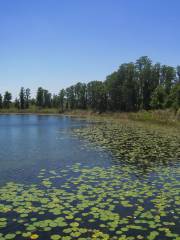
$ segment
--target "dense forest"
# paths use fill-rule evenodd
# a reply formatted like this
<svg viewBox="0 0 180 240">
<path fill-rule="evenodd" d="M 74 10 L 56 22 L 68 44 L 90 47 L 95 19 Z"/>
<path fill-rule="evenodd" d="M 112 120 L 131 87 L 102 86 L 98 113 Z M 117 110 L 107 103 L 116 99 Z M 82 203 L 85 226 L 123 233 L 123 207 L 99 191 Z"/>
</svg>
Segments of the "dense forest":
<svg viewBox="0 0 180 240">
<path fill-rule="evenodd" d="M 155 109 L 174 108 L 176 111 L 180 106 L 180 66 L 174 67 L 157 63 L 153 64 L 150 58 L 146 56 L 142 56 L 135 62 L 121 64 L 118 70 L 108 75 L 104 81 L 92 81 L 86 84 L 80 82 L 65 89 L 61 89 L 58 95 L 53 95 L 47 90 L 39 87 L 37 91 L 36 98 L 31 98 L 30 88 L 21 87 L 19 97 L 12 101 L 12 94 L 7 91 L 3 94 L 5 95 L 0 94 L 0 108 L 6 108 L 15 107 L 18 109 L 27 109 L 34 105 L 40 108 L 58 108 L 60 112 L 73 109 L 90 109 L 101 112 L 106 111 L 133 111 Z"/>
</svg>

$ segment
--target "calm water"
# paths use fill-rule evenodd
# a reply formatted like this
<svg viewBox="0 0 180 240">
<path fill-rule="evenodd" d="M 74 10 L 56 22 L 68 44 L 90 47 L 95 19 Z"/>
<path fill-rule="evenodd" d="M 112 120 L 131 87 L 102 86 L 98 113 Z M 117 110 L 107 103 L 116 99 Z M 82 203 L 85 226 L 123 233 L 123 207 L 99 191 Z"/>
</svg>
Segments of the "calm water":
<svg viewBox="0 0 180 240">
<path fill-rule="evenodd" d="M 27 115 L 1 115 L 0 118 L 0 184 L 14 180 L 22 182 L 32 182 L 35 176 L 36 176 L 40 169 L 44 168 L 49 169 L 54 169 L 59 167 L 63 168 L 67 165 L 71 165 L 78 162 L 84 163 L 90 165 L 97 165 L 106 166 L 112 163 L 108 155 L 100 153 L 98 151 L 83 149 L 82 142 L 72 136 L 71 131 L 74 128 L 85 126 L 91 123 L 67 117 L 49 116 Z"/>
<path fill-rule="evenodd" d="M 17 240 L 36 239 L 68 240 L 73 239 L 120 239 L 124 240 L 143 239 L 155 240 L 168 239 L 179 239 L 179 215 L 180 211 L 179 186 L 179 165 L 178 160 L 171 164 L 156 165 L 147 172 L 139 170 L 137 164 L 130 164 L 121 157 L 120 143 L 116 145 L 116 141 L 123 132 L 121 130 L 107 142 L 104 139 L 103 129 L 95 127 L 96 131 L 92 132 L 91 127 L 88 133 L 85 128 L 95 123 L 68 117 L 25 115 L 0 115 L 0 240 L 13 239 Z M 170 150 L 178 149 L 177 139 L 172 141 L 171 149 L 167 139 L 163 140 L 159 147 L 166 146 L 160 152 L 159 159 L 167 155 Z M 78 128 L 83 128 L 88 136 L 94 137 L 94 146 L 82 137 L 78 137 L 72 132 Z M 104 145 L 109 146 L 113 139 L 114 144 L 111 148 L 120 151 L 119 157 L 114 157 Z M 124 133 L 124 139 L 132 138 L 131 129 L 129 133 Z M 151 136 L 144 132 L 148 142 Z M 150 142 L 158 141 L 158 136 Z M 102 140 L 95 140 L 102 135 Z M 123 147 L 128 152 L 129 148 Z M 112 133 L 108 132 L 110 138 Z M 130 143 L 135 144 L 134 140 Z M 147 157 L 148 162 L 151 159 Z"/>
</svg>

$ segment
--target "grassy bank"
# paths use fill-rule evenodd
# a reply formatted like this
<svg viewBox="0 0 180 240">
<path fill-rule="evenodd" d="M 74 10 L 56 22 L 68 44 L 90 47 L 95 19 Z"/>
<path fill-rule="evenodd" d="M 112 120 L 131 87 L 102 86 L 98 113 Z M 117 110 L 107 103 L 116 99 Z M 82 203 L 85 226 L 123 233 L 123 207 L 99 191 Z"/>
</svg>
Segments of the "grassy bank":
<svg viewBox="0 0 180 240">
<path fill-rule="evenodd" d="M 131 112 L 127 113 L 115 112 L 108 112 L 100 114 L 95 112 L 89 111 L 84 111 L 77 110 L 73 111 L 67 112 L 65 114 L 70 116 L 77 117 L 93 118 L 105 120 L 108 119 L 114 121 L 128 120 L 142 122 L 149 124 L 167 125 L 170 126 L 180 127 L 180 122 L 179 113 L 175 114 L 176 113 L 172 110 L 163 110 L 147 111 Z"/>
<path fill-rule="evenodd" d="M 74 117 L 87 118 L 101 120 L 111 120 L 116 121 L 125 120 L 129 120 L 147 123 L 164 125 L 173 126 L 180 128 L 180 112 L 179 110 L 176 114 L 173 110 L 160 110 L 132 112 L 127 113 L 119 112 L 107 112 L 99 114 L 98 112 L 95 112 L 91 110 L 76 110 L 66 111 L 62 113 L 58 109 L 54 108 L 42 108 L 42 109 L 35 107 L 30 107 L 32 108 L 22 110 L 18 110 L 15 108 L 4 109 L 0 109 L 0 114 L 37 114 L 64 115 Z"/>
</svg>

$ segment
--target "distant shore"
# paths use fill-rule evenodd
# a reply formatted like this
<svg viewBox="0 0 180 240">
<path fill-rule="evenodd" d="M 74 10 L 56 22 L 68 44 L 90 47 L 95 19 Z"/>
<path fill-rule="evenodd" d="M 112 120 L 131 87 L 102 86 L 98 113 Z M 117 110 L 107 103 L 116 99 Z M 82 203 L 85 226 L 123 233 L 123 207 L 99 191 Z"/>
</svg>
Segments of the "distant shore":
<svg viewBox="0 0 180 240">
<path fill-rule="evenodd" d="M 64 114 L 56 113 L 50 113 L 36 112 L 0 112 L 0 115 L 58 115 L 59 116 Z"/>
<path fill-rule="evenodd" d="M 31 109 L 21 110 L 17 111 L 17 109 L 6 109 L 0 110 L 0 115 L 32 115 L 30 114 L 37 115 L 59 116 L 65 116 L 81 118 L 85 118 L 99 120 L 111 120 L 115 121 L 126 120 L 139 121 L 147 123 L 174 126 L 180 128 L 180 114 L 176 113 L 172 110 L 160 110 L 150 111 L 128 112 L 129 113 L 121 112 L 110 112 L 100 113 L 89 110 L 72 110 L 61 112 L 57 109 L 56 109 L 50 108 L 52 109 Z"/>
</svg>

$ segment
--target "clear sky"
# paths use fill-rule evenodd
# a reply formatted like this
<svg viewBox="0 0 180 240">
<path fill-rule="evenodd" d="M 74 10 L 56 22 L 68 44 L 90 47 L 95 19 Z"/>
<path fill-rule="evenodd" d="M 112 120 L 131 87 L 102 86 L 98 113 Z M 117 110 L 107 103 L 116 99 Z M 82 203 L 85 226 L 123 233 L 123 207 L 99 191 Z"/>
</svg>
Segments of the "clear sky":
<svg viewBox="0 0 180 240">
<path fill-rule="evenodd" d="M 12 91 L 14 98 L 21 86 L 32 88 L 33 94 L 39 85 L 48 89 L 52 92 L 57 93 L 62 87 L 66 87 L 79 81 L 104 80 L 106 75 L 117 69 L 120 64 L 129 61 L 134 61 L 139 57 L 143 55 L 148 55 L 154 61 L 175 66 L 180 64 L 180 0 L 0 0 L 0 92 L 2 93 L 6 90 Z"/>
</svg>

